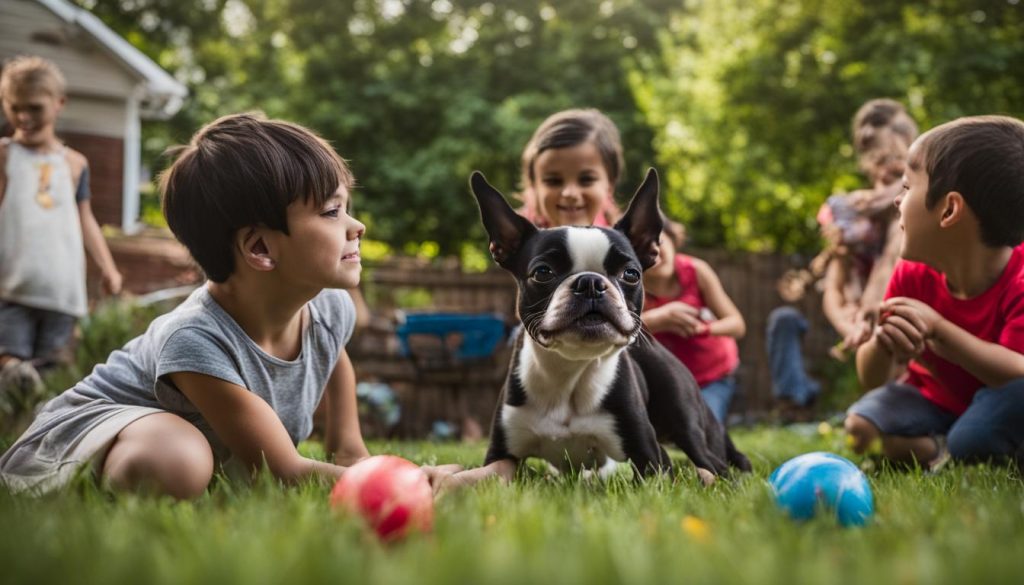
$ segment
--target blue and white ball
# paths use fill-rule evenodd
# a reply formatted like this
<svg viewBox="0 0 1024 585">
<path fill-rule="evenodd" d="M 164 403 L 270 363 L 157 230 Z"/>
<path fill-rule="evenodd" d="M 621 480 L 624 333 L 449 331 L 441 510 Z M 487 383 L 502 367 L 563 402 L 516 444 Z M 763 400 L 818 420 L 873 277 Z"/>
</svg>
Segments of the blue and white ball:
<svg viewBox="0 0 1024 585">
<path fill-rule="evenodd" d="M 785 462 L 772 473 L 769 480 L 777 504 L 794 520 L 809 520 L 820 509 L 830 510 L 834 514 L 842 526 L 857 526 L 865 524 L 872 516 L 874 511 L 872 490 L 865 475 L 850 461 L 840 456 L 825 452 L 814 452 L 798 456 Z"/>
</svg>

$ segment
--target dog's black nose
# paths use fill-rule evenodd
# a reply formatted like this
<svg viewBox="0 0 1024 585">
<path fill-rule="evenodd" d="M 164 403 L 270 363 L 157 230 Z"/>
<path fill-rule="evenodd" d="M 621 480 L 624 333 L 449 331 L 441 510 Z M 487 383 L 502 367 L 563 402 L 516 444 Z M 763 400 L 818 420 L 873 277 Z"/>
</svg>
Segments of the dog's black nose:
<svg viewBox="0 0 1024 585">
<path fill-rule="evenodd" d="M 607 282 L 600 276 L 596 274 L 582 274 L 575 282 L 573 288 L 574 295 L 582 295 L 586 298 L 591 299 L 596 299 L 602 297 L 605 293 L 607 289 Z"/>
</svg>

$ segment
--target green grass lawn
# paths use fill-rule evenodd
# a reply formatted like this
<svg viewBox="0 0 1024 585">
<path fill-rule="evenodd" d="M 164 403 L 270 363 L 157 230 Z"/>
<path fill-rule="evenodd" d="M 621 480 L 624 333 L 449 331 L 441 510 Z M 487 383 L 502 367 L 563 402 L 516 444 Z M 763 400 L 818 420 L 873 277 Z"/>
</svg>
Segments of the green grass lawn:
<svg viewBox="0 0 1024 585">
<path fill-rule="evenodd" d="M 702 489 L 688 464 L 677 479 L 659 478 L 638 485 L 621 476 L 604 483 L 549 477 L 531 466 L 513 486 L 488 483 L 442 497 L 436 504 L 435 531 L 384 547 L 352 520 L 333 516 L 327 504 L 329 484 L 282 488 L 266 477 L 252 485 L 219 481 L 202 500 L 189 504 L 136 496 L 110 496 L 84 481 L 63 492 L 38 499 L 0 494 L 0 583 L 355 583 L 582 583 L 647 582 L 670 583 L 1024 583 L 1024 486 L 1016 469 L 988 466 L 948 467 L 933 477 L 914 471 L 873 470 L 869 474 L 876 501 L 875 520 L 864 528 L 844 529 L 827 516 L 801 524 L 790 521 L 774 505 L 765 481 L 772 469 L 791 456 L 818 449 L 844 453 L 841 435 L 807 429 L 738 429 L 732 434 L 754 463 L 756 472 Z M 420 463 L 449 462 L 479 464 L 486 446 L 443 443 L 371 443 L 372 452 L 399 454 Z M 306 444 L 303 449 L 315 456 L 318 445 Z"/>
</svg>

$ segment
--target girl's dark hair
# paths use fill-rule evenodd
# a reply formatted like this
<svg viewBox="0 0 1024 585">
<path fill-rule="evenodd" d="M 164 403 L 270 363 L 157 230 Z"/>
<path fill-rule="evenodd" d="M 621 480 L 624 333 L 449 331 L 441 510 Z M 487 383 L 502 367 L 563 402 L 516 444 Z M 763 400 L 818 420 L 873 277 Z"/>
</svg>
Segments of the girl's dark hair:
<svg viewBox="0 0 1024 585">
<path fill-rule="evenodd" d="M 306 128 L 289 122 L 269 119 L 259 112 L 224 116 L 206 125 L 195 134 L 189 144 L 167 151 L 177 158 L 160 178 L 163 211 L 172 232 L 187 248 L 211 281 L 224 282 L 235 269 L 233 242 L 239 229 L 262 225 L 288 234 L 287 207 L 298 199 L 320 205 L 333 196 L 339 186 L 352 187 L 353 178 L 346 164 L 324 140 Z"/>
<path fill-rule="evenodd" d="M 539 203 L 532 187 L 535 180 L 535 163 L 540 154 L 548 150 L 574 147 L 588 142 L 595 145 L 609 179 L 614 189 L 621 176 L 624 165 L 623 151 L 620 134 L 614 122 L 598 109 L 567 109 L 549 116 L 536 130 L 522 153 L 522 198 L 524 202 L 525 214 L 531 221 L 539 222 L 541 217 Z M 616 220 L 620 213 L 613 200 L 609 198 L 602 212 L 612 220 Z"/>
</svg>

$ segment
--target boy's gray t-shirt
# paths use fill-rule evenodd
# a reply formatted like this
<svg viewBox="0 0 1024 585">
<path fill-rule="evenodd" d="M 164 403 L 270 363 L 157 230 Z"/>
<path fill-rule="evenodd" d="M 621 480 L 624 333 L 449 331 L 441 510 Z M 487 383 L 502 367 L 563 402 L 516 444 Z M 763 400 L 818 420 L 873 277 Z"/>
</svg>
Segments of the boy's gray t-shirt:
<svg viewBox="0 0 1024 585">
<path fill-rule="evenodd" d="M 164 377 L 169 374 L 186 371 L 209 375 L 243 387 L 264 399 L 278 415 L 294 444 L 308 437 L 312 429 L 312 416 L 343 348 L 353 333 L 356 308 L 346 291 L 326 289 L 306 305 L 309 309 L 303 324 L 302 347 L 296 360 L 283 360 L 265 353 L 213 299 L 204 285 L 171 312 L 154 320 L 145 333 L 111 354 L 108 360 L 75 386 L 44 405 L 33 424 L 0 460 L 0 472 L 18 474 L 18 466 L 34 459 L 33 469 L 50 462 L 57 465 L 68 463 L 65 458 L 83 436 L 106 419 L 124 410 L 124 406 L 143 406 L 175 413 L 196 425 L 208 437 L 218 458 L 225 459 L 229 453 L 192 403 Z"/>
</svg>

